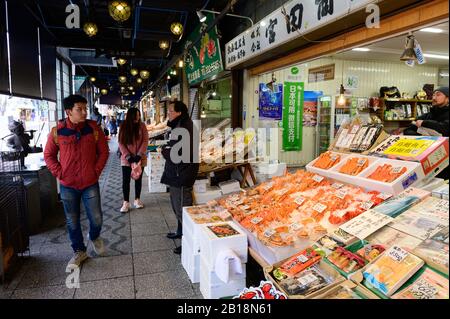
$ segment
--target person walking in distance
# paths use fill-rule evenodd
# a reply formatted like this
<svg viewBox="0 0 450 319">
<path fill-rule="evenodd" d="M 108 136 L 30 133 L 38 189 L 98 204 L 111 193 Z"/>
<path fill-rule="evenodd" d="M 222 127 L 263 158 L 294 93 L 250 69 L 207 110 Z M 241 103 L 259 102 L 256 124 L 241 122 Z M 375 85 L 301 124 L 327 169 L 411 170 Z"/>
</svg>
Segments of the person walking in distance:
<svg viewBox="0 0 450 319">
<path fill-rule="evenodd" d="M 192 188 L 198 173 L 199 164 L 194 162 L 194 153 L 198 151 L 198 145 L 194 148 L 193 138 L 194 134 L 194 130 L 193 123 L 189 116 L 187 106 L 178 100 L 169 105 L 168 112 L 169 118 L 168 125 L 172 130 L 169 142 L 163 147 L 162 154 L 166 161 L 161 183 L 165 184 L 169 186 L 171 204 L 178 221 L 177 232 L 167 234 L 168 239 L 182 238 L 182 208 L 185 206 L 192 206 L 193 201 L 192 196 Z M 183 129 L 189 135 L 178 135 L 177 129 Z M 181 254 L 181 245 L 173 250 L 175 254 Z M 178 152 L 171 150 L 177 148 Z M 187 153 L 189 157 L 185 156 Z"/>
<path fill-rule="evenodd" d="M 121 160 L 123 181 L 122 185 L 124 201 L 120 212 L 125 213 L 129 212 L 130 208 L 129 198 L 130 194 L 130 183 L 133 170 L 137 171 L 137 175 L 140 177 L 135 176 L 135 194 L 134 207 L 140 209 L 144 207 L 140 197 L 142 186 L 142 176 L 143 169 L 147 164 L 147 157 L 146 155 L 149 137 L 146 125 L 142 122 L 139 109 L 135 108 L 130 108 L 127 113 L 126 120 L 121 124 L 119 132 L 119 146 L 121 154 Z"/>
<path fill-rule="evenodd" d="M 87 120 L 87 101 L 84 97 L 77 95 L 71 95 L 64 99 L 64 107 L 67 118 L 58 122 L 57 126 L 51 129 L 44 152 L 44 158 L 49 170 L 60 181 L 60 193 L 63 204 L 69 236 L 74 254 L 67 266 L 72 269 L 80 266 L 88 257 L 86 253 L 87 247 L 85 246 L 80 221 L 80 205 L 83 201 L 89 223 L 88 240 L 92 243 L 94 251 L 99 255 L 104 254 L 104 244 L 100 236 L 103 220 L 98 180 L 108 160 L 109 150 L 104 134 L 101 128 L 95 121 Z"/>
</svg>

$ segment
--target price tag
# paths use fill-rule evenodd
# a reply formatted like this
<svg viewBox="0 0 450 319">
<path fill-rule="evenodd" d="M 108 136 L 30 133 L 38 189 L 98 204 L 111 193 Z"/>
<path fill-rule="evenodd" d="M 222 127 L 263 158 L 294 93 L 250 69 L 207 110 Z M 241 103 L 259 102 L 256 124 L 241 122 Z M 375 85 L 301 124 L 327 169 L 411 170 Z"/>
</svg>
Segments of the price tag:
<svg viewBox="0 0 450 319">
<path fill-rule="evenodd" d="M 418 299 L 434 299 L 435 296 L 438 292 L 437 288 L 435 287 L 425 280 L 419 280 L 412 286 L 411 291 L 411 293 Z"/>
<path fill-rule="evenodd" d="M 403 261 L 408 255 L 408 252 L 401 248 L 397 246 L 393 246 L 390 250 L 388 254 L 388 256 L 394 260 L 394 261 L 399 262 Z"/>
<path fill-rule="evenodd" d="M 271 189 L 273 187 L 274 183 L 272 182 L 271 182 L 267 184 L 262 188 L 266 191 L 267 191 Z"/>
<path fill-rule="evenodd" d="M 366 164 L 367 160 L 368 159 L 359 159 L 357 163 L 357 166 L 360 167 L 364 166 Z"/>
<path fill-rule="evenodd" d="M 333 183 L 332 186 L 333 188 L 338 189 L 342 188 L 344 185 L 345 184 L 339 183 Z"/>
<path fill-rule="evenodd" d="M 306 286 L 318 280 L 318 279 L 315 275 L 311 274 L 309 274 L 302 277 L 298 278 L 298 281 L 302 286 Z"/>
<path fill-rule="evenodd" d="M 296 198 L 294 202 L 300 206 L 304 203 L 306 199 L 303 197 L 299 197 L 297 198 Z"/>
<path fill-rule="evenodd" d="M 301 226 L 300 225 L 296 223 L 292 223 L 289 227 L 294 231 L 296 231 L 301 229 Z"/>
<path fill-rule="evenodd" d="M 282 196 L 288 192 L 288 190 L 286 189 L 281 189 L 283 190 L 278 190 L 280 191 L 276 192 L 278 196 Z"/>
<path fill-rule="evenodd" d="M 327 207 L 326 205 L 320 203 L 316 203 L 318 204 L 314 205 L 313 210 L 314 210 L 320 213 L 323 213 Z"/>
<path fill-rule="evenodd" d="M 334 162 L 338 159 L 338 155 L 334 154 L 333 153 L 330 157 L 331 161 Z"/>
<path fill-rule="evenodd" d="M 336 194 L 337 197 L 341 199 L 344 199 L 347 194 L 347 191 L 343 189 L 339 189 Z"/>
<path fill-rule="evenodd" d="M 377 196 L 377 197 L 383 200 L 386 200 L 392 197 L 392 195 L 390 194 L 382 193 Z"/>
<path fill-rule="evenodd" d="M 362 202 L 361 206 L 364 210 L 368 210 L 373 207 L 374 203 L 371 201 L 367 201 L 363 203 Z"/>
<path fill-rule="evenodd" d="M 256 217 L 252 219 L 251 222 L 256 225 L 260 223 L 260 222 L 264 219 L 260 217 Z"/>
<path fill-rule="evenodd" d="M 244 212 L 244 216 L 245 214 L 246 216 L 254 214 L 256 212 L 253 210 L 245 210 Z"/>
<path fill-rule="evenodd" d="M 313 178 L 313 180 L 319 183 L 324 180 L 324 177 L 317 175 L 316 174 Z"/>
<path fill-rule="evenodd" d="M 245 210 L 247 210 L 251 208 L 247 205 L 242 205 L 244 206 L 240 206 L 240 209 Z"/>
<path fill-rule="evenodd" d="M 221 219 L 225 220 L 231 217 L 231 214 L 227 211 L 220 211 L 218 214 L 220 218 L 223 218 Z"/>
<path fill-rule="evenodd" d="M 402 167 L 398 166 L 400 167 L 396 167 L 392 169 L 392 173 L 396 174 L 400 173 L 400 171 L 404 168 Z"/>
<path fill-rule="evenodd" d="M 344 210 L 340 210 L 342 211 L 337 211 L 333 212 L 333 215 L 340 218 L 343 218 L 348 212 Z"/>
<path fill-rule="evenodd" d="M 272 229 L 266 229 L 264 232 L 264 236 L 268 238 L 269 238 L 276 233 L 276 231 Z"/>
<path fill-rule="evenodd" d="M 234 201 L 234 205 L 238 206 L 239 205 L 243 204 L 243 200 L 242 199 L 238 199 L 240 200 Z"/>
<path fill-rule="evenodd" d="M 301 255 L 297 257 L 297 260 L 301 262 L 301 263 L 305 263 L 309 260 L 305 255 Z"/>
</svg>

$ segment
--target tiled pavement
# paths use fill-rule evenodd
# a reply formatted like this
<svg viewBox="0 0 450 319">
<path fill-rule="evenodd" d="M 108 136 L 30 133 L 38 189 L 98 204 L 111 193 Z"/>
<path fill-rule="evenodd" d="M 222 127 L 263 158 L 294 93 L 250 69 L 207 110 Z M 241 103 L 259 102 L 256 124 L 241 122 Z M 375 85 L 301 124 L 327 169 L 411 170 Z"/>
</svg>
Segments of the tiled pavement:
<svg viewBox="0 0 450 319">
<path fill-rule="evenodd" d="M 182 266 L 180 256 L 173 253 L 173 249 L 180 241 L 169 240 L 165 236 L 169 230 L 175 230 L 177 222 L 171 208 L 168 194 L 149 194 L 147 179 L 144 174 L 142 194 L 141 198 L 146 207 L 140 210 L 132 210 L 130 214 L 122 215 L 119 211 L 122 201 L 121 178 L 121 169 L 119 160 L 116 154 L 117 144 L 110 142 L 111 154 L 100 181 L 104 219 L 104 226 L 101 235 L 106 245 L 106 255 L 98 258 L 89 246 L 88 253 L 91 257 L 82 265 L 80 272 L 80 288 L 67 289 L 66 283 L 69 273 L 65 273 L 66 265 L 72 254 L 66 230 L 63 216 L 56 216 L 46 223 L 47 230 L 30 238 L 30 254 L 20 258 L 16 271 L 10 280 L 0 286 L 0 299 L 19 299 L 40 298 L 63 299 L 104 298 L 143 299 L 184 298 L 195 299 L 202 298 L 198 284 L 192 284 Z M 88 229 L 87 219 L 83 218 L 82 223 L 85 237 Z M 134 199 L 134 186 L 132 185 L 131 199 Z"/>
</svg>

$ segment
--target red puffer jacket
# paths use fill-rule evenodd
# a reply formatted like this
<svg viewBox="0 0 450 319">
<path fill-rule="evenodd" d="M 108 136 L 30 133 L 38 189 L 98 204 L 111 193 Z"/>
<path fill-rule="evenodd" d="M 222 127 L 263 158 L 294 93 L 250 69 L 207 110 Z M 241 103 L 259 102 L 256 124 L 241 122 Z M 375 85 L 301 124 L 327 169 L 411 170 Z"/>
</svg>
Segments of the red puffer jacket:
<svg viewBox="0 0 450 319">
<path fill-rule="evenodd" d="M 44 158 L 48 168 L 54 176 L 58 178 L 61 184 L 78 190 L 82 190 L 97 183 L 101 173 L 107 161 L 109 154 L 109 149 L 104 134 L 95 121 L 88 120 L 75 126 L 69 119 L 58 121 L 57 129 L 53 128 L 49 134 L 46 146 L 44 152 Z"/>
</svg>

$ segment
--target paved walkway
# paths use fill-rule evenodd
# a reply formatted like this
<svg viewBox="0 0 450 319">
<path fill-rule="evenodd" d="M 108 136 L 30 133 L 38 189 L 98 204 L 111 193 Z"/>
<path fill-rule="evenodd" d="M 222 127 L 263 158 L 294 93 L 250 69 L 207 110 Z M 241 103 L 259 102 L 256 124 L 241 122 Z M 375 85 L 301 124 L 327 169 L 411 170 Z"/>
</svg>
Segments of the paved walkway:
<svg viewBox="0 0 450 319">
<path fill-rule="evenodd" d="M 132 210 L 130 214 L 122 215 L 119 211 L 122 203 L 121 176 L 120 162 L 116 154 L 117 143 L 110 142 L 111 155 L 100 181 L 104 219 L 104 226 L 101 235 L 107 247 L 105 257 L 96 257 L 90 246 L 87 253 L 94 257 L 88 259 L 83 265 L 80 272 L 80 289 L 67 289 L 65 282 L 68 275 L 65 271 L 66 265 L 72 254 L 63 216 L 59 215 L 46 223 L 47 230 L 30 238 L 30 255 L 20 258 L 18 268 L 11 281 L 0 286 L 0 298 L 64 298 L 68 299 L 93 298 L 147 298 L 151 299 L 180 298 L 198 299 L 202 297 L 199 290 L 199 284 L 192 284 L 182 266 L 180 257 L 171 251 L 179 244 L 179 240 L 174 241 L 166 238 L 167 231 L 176 229 L 176 219 L 171 208 L 168 194 L 148 194 L 148 178 L 144 175 L 142 194 L 141 198 L 146 207 L 140 210 Z M 88 229 L 86 218 L 83 218 L 82 224 L 85 237 Z M 131 200 L 134 199 L 134 186 L 132 185 Z"/>
</svg>

